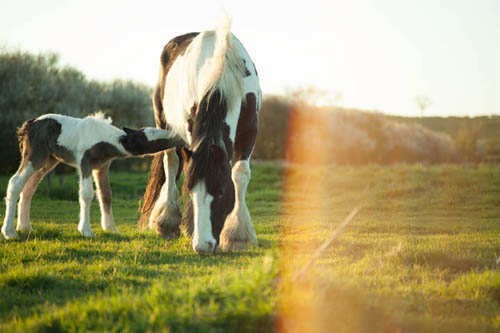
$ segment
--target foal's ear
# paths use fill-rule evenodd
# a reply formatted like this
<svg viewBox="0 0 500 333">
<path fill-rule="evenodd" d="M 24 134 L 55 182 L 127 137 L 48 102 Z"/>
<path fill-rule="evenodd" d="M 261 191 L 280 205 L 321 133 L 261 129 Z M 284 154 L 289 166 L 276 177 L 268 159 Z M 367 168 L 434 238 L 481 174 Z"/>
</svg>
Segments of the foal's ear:
<svg viewBox="0 0 500 333">
<path fill-rule="evenodd" d="M 127 135 L 136 132 L 135 130 L 125 127 L 123 127 L 123 129 Z"/>
<path fill-rule="evenodd" d="M 189 161 L 189 160 L 193 154 L 191 150 L 187 149 L 186 147 L 182 147 L 181 150 L 181 154 L 183 161 Z"/>
</svg>

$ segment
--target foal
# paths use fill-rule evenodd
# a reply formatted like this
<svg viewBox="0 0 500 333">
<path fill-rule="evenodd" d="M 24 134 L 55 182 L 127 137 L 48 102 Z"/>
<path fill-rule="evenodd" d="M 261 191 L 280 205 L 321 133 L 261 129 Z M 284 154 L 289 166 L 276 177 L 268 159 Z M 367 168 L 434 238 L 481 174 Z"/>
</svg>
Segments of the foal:
<svg viewBox="0 0 500 333">
<path fill-rule="evenodd" d="M 19 170 L 9 179 L 6 198 L 6 211 L 1 232 L 6 239 L 16 238 L 17 234 L 14 228 L 15 207 L 19 196 L 17 231 L 31 231 L 30 212 L 31 199 L 41 179 L 60 162 L 73 166 L 78 170 L 80 177 L 79 199 L 80 207 L 80 217 L 78 229 L 84 237 L 93 237 L 90 221 L 90 205 L 94 195 L 94 191 L 91 176 L 92 175 L 97 188 L 97 193 L 101 211 L 101 225 L 104 230 L 118 232 L 114 222 L 111 206 L 111 191 L 108 175 L 109 165 L 113 159 L 155 153 L 184 143 L 168 130 L 147 127 L 139 130 L 124 128 L 123 130 L 111 125 L 111 118 L 105 119 L 103 114 L 100 112 L 82 119 L 56 114 L 47 114 L 25 122 L 17 131 L 22 158 Z"/>
</svg>

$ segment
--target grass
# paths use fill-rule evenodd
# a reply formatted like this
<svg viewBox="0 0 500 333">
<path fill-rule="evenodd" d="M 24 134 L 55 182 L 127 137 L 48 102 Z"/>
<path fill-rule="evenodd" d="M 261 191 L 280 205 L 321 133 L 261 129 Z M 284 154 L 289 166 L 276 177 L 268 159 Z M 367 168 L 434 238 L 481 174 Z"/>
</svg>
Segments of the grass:
<svg viewBox="0 0 500 333">
<path fill-rule="evenodd" d="M 20 240 L 0 242 L 0 331 L 272 331 L 279 328 L 288 331 L 316 330 L 354 332 L 419 332 L 500 331 L 500 271 L 496 261 L 500 256 L 500 166 L 479 167 L 410 165 L 314 168 L 310 169 L 287 168 L 284 180 L 282 167 L 271 164 L 254 164 L 247 199 L 260 242 L 259 247 L 240 252 L 201 256 L 193 253 L 190 240 L 182 237 L 172 241 L 160 240 L 153 232 L 139 232 L 136 227 L 138 200 L 146 182 L 147 174 L 112 172 L 111 181 L 114 195 L 113 210 L 121 237 L 100 231 L 98 204 L 94 202 L 91 213 L 95 239 L 83 239 L 77 232 L 78 209 L 76 176 L 67 174 L 63 187 L 53 184 L 50 200 L 44 183 L 33 200 L 33 233 L 21 235 Z M 324 254 L 310 271 L 306 280 L 292 283 L 287 280 L 287 273 L 298 269 L 352 209 L 361 203 L 362 208 L 355 220 Z M 4 195 L 8 176 L 0 177 L 0 195 Z M 293 260 L 286 259 L 291 251 Z"/>
</svg>

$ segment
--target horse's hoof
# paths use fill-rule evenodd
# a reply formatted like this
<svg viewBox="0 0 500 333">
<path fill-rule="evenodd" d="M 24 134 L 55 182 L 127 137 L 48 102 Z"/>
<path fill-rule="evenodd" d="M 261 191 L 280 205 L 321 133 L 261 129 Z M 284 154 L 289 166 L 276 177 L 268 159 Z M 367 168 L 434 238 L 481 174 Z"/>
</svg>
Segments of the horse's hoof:
<svg viewBox="0 0 500 333">
<path fill-rule="evenodd" d="M 172 207 L 167 210 L 167 214 L 162 220 L 158 221 L 152 225 L 152 229 L 156 231 L 162 238 L 167 239 L 171 239 L 179 237 L 180 233 L 179 226 L 181 222 L 181 215 L 180 211 L 178 207 Z"/>
<path fill-rule="evenodd" d="M 87 238 L 91 238 L 95 237 L 95 234 L 90 230 L 91 231 L 85 230 L 84 231 L 80 231 L 81 235 Z"/>
<path fill-rule="evenodd" d="M 3 235 L 5 239 L 10 240 L 19 238 L 18 237 L 18 235 L 15 230 L 11 229 L 13 230 L 2 230 L 2 235 Z"/>
<path fill-rule="evenodd" d="M 240 210 L 230 214 L 226 219 L 224 227 L 220 236 L 220 246 L 223 251 L 228 251 L 243 250 L 248 248 L 251 246 L 258 246 L 258 242 L 255 230 L 247 210 Z"/>
<path fill-rule="evenodd" d="M 258 246 L 258 241 L 248 240 L 235 239 L 231 240 L 222 240 L 222 237 L 221 240 L 220 249 L 223 251 L 234 251 L 245 250 L 251 247 L 252 246 Z"/>
<path fill-rule="evenodd" d="M 156 231 L 163 239 L 174 239 L 180 236 L 180 230 L 178 224 L 177 226 L 173 226 L 166 224 L 161 224 L 163 225 L 159 225 Z"/>
</svg>

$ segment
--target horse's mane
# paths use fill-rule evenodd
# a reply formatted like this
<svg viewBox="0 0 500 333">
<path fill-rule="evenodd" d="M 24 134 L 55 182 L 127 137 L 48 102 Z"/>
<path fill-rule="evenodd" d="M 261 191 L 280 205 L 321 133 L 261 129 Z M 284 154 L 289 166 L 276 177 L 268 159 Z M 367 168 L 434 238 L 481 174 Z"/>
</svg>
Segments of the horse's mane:
<svg viewBox="0 0 500 333">
<path fill-rule="evenodd" d="M 217 149 L 216 155 L 220 156 L 222 151 L 228 160 L 232 157 L 232 144 L 229 142 L 225 142 L 224 137 L 229 135 L 229 128 L 225 122 L 225 118 L 227 114 L 227 104 L 223 96 L 220 91 L 216 90 L 203 98 L 195 115 L 192 132 L 192 143 L 193 151 L 192 160 L 186 173 L 187 179 L 187 186 L 190 190 L 199 182 L 204 180 L 209 192 L 222 179 L 217 179 L 222 176 L 221 172 L 226 163 L 215 158 L 213 149 Z"/>
</svg>

